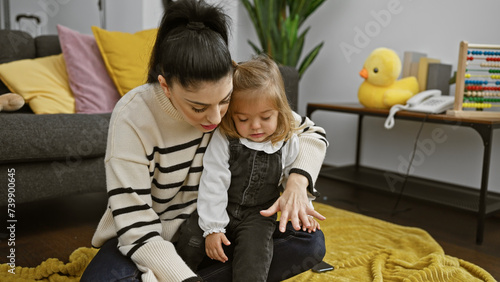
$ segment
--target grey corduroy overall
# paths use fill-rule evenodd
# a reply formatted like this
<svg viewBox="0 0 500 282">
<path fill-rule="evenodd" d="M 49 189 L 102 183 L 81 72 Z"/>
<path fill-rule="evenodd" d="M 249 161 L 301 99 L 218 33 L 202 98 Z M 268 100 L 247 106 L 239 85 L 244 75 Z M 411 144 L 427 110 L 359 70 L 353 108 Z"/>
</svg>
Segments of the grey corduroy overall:
<svg viewBox="0 0 500 282">
<path fill-rule="evenodd" d="M 262 216 L 259 212 L 270 207 L 280 196 L 279 184 L 282 174 L 282 149 L 272 154 L 261 151 L 252 150 L 240 143 L 238 139 L 229 139 L 229 169 L 231 173 L 231 183 L 228 192 L 228 205 L 226 209 L 230 219 L 229 223 L 226 229 L 226 235 L 234 247 L 233 259 L 226 263 L 232 263 L 233 273 L 233 281 L 266 281 L 273 252 L 273 240 L 272 235 L 276 228 L 276 215 L 269 217 Z M 192 216 L 186 221 L 186 225 L 181 234 L 178 244 L 178 251 L 181 256 L 191 268 L 196 269 L 205 255 L 203 232 L 198 225 L 198 214 Z"/>
</svg>

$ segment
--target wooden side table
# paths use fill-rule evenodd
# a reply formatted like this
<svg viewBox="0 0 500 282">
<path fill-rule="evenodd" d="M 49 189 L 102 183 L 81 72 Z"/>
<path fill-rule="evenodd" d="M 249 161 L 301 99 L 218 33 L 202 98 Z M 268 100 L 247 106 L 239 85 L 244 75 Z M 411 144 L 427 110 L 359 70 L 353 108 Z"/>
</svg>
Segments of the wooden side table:
<svg viewBox="0 0 500 282">
<path fill-rule="evenodd" d="M 488 193 L 488 184 L 493 130 L 500 127 L 500 118 L 463 118 L 442 114 L 429 114 L 406 111 L 400 111 L 395 115 L 395 119 L 400 119 L 473 128 L 482 138 L 484 148 L 483 156 L 481 182 L 479 190 L 468 187 L 417 177 L 409 176 L 406 181 L 404 196 L 457 208 L 476 213 L 477 217 L 476 243 L 480 245 L 483 241 L 485 216 L 500 210 L 500 195 Z M 387 117 L 390 111 L 382 109 L 368 109 L 357 103 L 348 104 L 308 103 L 307 108 L 307 116 L 310 117 L 316 110 L 337 112 L 358 115 L 356 151 L 355 161 L 354 165 L 324 169 L 320 174 L 326 177 L 390 193 L 399 193 L 402 188 L 402 181 L 397 180 L 404 177 L 392 172 L 361 166 L 360 161 L 360 147 L 362 136 L 363 116 L 370 116 Z"/>
</svg>

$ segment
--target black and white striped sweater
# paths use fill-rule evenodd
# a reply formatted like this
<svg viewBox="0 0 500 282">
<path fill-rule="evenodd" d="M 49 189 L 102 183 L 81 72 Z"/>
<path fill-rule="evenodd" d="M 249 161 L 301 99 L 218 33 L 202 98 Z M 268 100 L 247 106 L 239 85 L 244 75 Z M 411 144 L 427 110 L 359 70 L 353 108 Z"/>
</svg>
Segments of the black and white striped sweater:
<svg viewBox="0 0 500 282">
<path fill-rule="evenodd" d="M 197 192 L 202 169 L 202 159 L 212 133 L 203 133 L 186 122 L 173 106 L 163 92 L 159 84 L 146 84 L 131 91 L 118 102 L 111 116 L 105 162 L 108 197 L 108 207 L 100 222 L 92 240 L 92 246 L 101 247 L 108 239 L 118 236 L 120 252 L 131 258 L 143 273 L 142 280 L 147 281 L 181 281 L 195 275 L 177 254 L 173 245 L 179 227 L 196 208 Z M 301 123 L 306 125 L 299 137 L 301 147 L 293 171 L 306 175 L 311 182 L 316 179 L 325 154 L 327 143 L 323 129 L 316 126 L 308 119 L 302 119 Z"/>
</svg>

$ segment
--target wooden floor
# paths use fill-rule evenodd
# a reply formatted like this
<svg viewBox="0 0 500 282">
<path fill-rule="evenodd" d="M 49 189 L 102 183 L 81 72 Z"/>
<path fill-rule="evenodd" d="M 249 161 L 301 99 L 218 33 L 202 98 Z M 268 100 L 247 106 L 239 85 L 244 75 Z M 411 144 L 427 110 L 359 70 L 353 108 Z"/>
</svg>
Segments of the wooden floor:
<svg viewBox="0 0 500 282">
<path fill-rule="evenodd" d="M 404 199 L 397 205 L 400 212 L 395 215 L 390 215 L 396 200 L 396 195 L 383 195 L 320 177 L 316 186 L 322 195 L 317 201 L 332 205 L 336 207 L 374 217 L 402 225 L 423 228 L 442 246 L 446 254 L 466 260 L 482 267 L 499 280 L 500 276 L 500 213 L 487 218 L 484 242 L 481 246 L 475 244 L 475 235 L 476 221 L 475 216 L 469 213 L 410 200 Z M 67 263 L 70 254 L 76 249 L 83 246 L 90 247 L 90 241 L 96 226 L 106 206 L 106 194 L 93 193 L 64 199 L 47 201 L 28 205 L 20 205 L 16 206 L 17 222 L 15 228 L 15 249 L 16 265 L 32 267 L 49 258 L 57 258 Z M 9 233 L 4 228 L 0 233 L 0 263 L 5 263 L 10 252 L 8 244 Z M 7 208 L 2 208 L 4 215 L 0 214 L 0 220 L 7 222 L 5 216 Z"/>
</svg>

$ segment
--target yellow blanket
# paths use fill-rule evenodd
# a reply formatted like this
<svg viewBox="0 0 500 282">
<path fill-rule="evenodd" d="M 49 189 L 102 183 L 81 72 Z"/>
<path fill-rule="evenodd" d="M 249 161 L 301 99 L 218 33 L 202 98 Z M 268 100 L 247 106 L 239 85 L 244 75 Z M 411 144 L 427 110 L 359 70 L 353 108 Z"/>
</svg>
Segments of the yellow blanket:
<svg viewBox="0 0 500 282">
<path fill-rule="evenodd" d="M 320 274 L 309 271 L 287 280 L 287 282 L 318 281 L 466 281 L 496 281 L 489 273 L 474 264 L 446 255 L 442 249 L 428 233 L 421 229 L 401 226 L 343 210 L 315 202 L 315 208 L 328 218 L 320 224 L 326 238 L 327 253 L 324 260 L 334 266 L 335 270 Z M 16 267 L 14 275 L 7 271 L 11 268 L 6 264 L 0 265 L 0 281 L 78 281 L 86 266 L 98 251 L 90 248 L 78 248 L 70 257 L 68 263 L 64 263 L 57 259 L 49 259 L 34 268 Z"/>
<path fill-rule="evenodd" d="M 400 226 L 366 216 L 350 212 L 318 203 L 314 203 L 315 209 L 328 218 L 321 223 L 321 228 L 325 235 L 327 251 L 324 260 L 334 266 L 335 270 L 319 274 L 309 271 L 287 280 L 287 282 L 318 281 L 446 281 L 496 281 L 490 274 L 483 269 L 466 261 L 446 255 L 441 247 L 427 232 L 422 229 Z"/>
<path fill-rule="evenodd" d="M 37 281 L 49 281 L 54 282 L 79 281 L 82 274 L 88 264 L 99 250 L 92 248 L 81 247 L 74 251 L 69 258 L 69 263 L 64 263 L 58 259 L 52 258 L 48 259 L 37 266 L 32 268 L 16 266 L 13 272 L 10 266 L 6 264 L 0 265 L 0 281 L 26 282 Z"/>
</svg>

